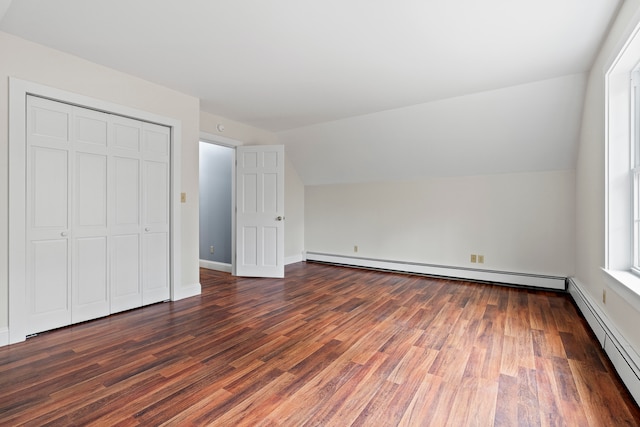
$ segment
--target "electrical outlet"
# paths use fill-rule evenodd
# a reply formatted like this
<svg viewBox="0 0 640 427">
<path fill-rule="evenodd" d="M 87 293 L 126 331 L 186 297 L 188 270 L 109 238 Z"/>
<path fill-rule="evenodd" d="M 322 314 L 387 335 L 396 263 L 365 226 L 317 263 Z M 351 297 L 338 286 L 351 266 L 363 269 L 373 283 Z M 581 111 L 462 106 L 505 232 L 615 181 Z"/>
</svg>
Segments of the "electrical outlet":
<svg viewBox="0 0 640 427">
<path fill-rule="evenodd" d="M 484 255 L 478 255 L 477 258 L 477 262 L 480 263 L 484 263 Z"/>
<path fill-rule="evenodd" d="M 471 254 L 470 257 L 470 262 L 472 263 L 476 263 L 477 261 L 477 255 L 475 254 Z"/>
<path fill-rule="evenodd" d="M 210 246 L 210 254 L 214 254 L 214 246 Z"/>
<path fill-rule="evenodd" d="M 357 253 L 358 251 L 358 246 L 356 245 L 354 245 L 354 253 Z"/>
</svg>

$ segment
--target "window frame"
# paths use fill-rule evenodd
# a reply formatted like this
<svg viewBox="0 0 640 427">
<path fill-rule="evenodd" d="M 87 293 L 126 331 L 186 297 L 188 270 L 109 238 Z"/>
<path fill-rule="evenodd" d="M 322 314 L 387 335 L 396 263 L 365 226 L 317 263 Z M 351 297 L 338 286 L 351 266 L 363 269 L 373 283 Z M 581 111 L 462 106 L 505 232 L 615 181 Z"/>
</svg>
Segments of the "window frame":
<svg viewBox="0 0 640 427">
<path fill-rule="evenodd" d="M 632 234 L 631 271 L 640 277 L 640 87 L 640 69 L 637 65 L 630 73 L 630 116 L 629 120 L 630 128 L 630 136 L 629 149 L 631 190 L 632 218 L 631 230 Z"/>
<path fill-rule="evenodd" d="M 635 308 L 640 310 L 640 53 L 640 13 L 634 27 L 629 30 L 627 38 L 623 38 L 618 48 L 604 67 L 605 103 L 605 213 L 605 240 L 603 273 L 605 286 L 611 289 Z"/>
</svg>

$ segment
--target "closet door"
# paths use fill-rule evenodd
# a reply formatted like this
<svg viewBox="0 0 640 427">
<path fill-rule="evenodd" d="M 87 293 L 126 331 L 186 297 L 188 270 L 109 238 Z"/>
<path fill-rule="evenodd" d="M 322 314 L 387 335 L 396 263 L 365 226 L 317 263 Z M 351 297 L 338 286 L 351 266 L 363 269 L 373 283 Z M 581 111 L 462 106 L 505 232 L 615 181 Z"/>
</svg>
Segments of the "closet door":
<svg viewBox="0 0 640 427">
<path fill-rule="evenodd" d="M 95 318 L 105 316 L 110 313 L 108 284 L 108 226 L 107 221 L 108 127 L 109 115 L 82 108 L 74 107 L 73 122 L 74 136 L 73 140 L 74 166 L 72 172 L 73 179 L 72 274 L 72 324 Z"/>
<path fill-rule="evenodd" d="M 142 261 L 143 305 L 149 304 L 170 299 L 169 262 L 169 250 L 170 246 L 169 235 L 170 228 L 169 207 L 170 181 L 170 128 L 146 123 L 143 126 L 143 142 L 142 213 L 143 219 L 142 248 Z"/>
<path fill-rule="evenodd" d="M 142 154 L 142 122 L 120 117 L 113 117 L 112 122 L 110 150 L 111 168 L 109 180 L 111 191 L 109 200 L 111 245 L 110 256 L 111 312 L 113 313 L 142 306 L 142 272 L 141 268 L 142 246 L 141 236 L 142 220 Z"/>
<path fill-rule="evenodd" d="M 170 243 L 170 128 L 30 96 L 27 101 L 27 261 L 27 334 L 35 333 L 170 299 L 169 261 Z"/>
<path fill-rule="evenodd" d="M 73 161 L 71 120 L 72 116 L 72 107 L 39 98 L 27 97 L 27 158 L 26 171 L 27 175 L 26 198 L 27 202 L 26 255 L 27 270 L 26 274 L 27 328 L 26 333 L 30 334 L 67 325 L 71 322 L 71 240 L 71 181 L 69 172 Z"/>
</svg>

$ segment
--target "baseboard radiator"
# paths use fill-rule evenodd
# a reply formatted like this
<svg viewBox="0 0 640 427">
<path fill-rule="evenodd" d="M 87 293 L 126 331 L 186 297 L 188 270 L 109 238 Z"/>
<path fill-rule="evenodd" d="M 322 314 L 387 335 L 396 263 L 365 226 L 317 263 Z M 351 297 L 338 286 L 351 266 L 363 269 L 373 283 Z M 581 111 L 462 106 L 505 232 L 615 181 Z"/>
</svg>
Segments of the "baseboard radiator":
<svg viewBox="0 0 640 427">
<path fill-rule="evenodd" d="M 568 286 L 568 290 L 571 295 L 615 368 L 618 374 L 626 386 L 636 402 L 640 404 L 640 357 L 635 350 L 620 333 L 608 317 L 593 300 L 576 279 L 570 277 Z"/>
<path fill-rule="evenodd" d="M 418 274 L 422 275 L 492 283 L 558 290 L 566 290 L 566 277 L 561 277 L 479 269 L 466 268 L 407 262 L 375 259 L 313 252 L 306 252 L 306 260 L 348 266 L 380 270 Z"/>
</svg>

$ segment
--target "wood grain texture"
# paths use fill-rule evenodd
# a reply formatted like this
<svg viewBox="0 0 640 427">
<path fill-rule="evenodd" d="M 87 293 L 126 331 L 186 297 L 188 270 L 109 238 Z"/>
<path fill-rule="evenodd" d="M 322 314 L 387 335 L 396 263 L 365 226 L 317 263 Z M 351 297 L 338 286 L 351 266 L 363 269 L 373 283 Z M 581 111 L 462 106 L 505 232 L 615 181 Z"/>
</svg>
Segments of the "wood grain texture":
<svg viewBox="0 0 640 427">
<path fill-rule="evenodd" d="M 180 301 L 158 304 L 42 334 L 22 343 L 0 348 L 0 425 L 91 425 L 350 426 L 640 426 L 640 412 L 567 294 L 355 269 L 312 263 L 288 265 L 285 279 L 236 278 L 224 273 L 201 269 L 202 295 Z"/>
</svg>

